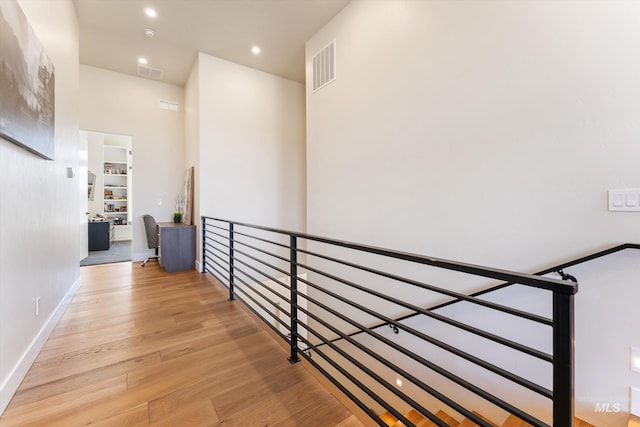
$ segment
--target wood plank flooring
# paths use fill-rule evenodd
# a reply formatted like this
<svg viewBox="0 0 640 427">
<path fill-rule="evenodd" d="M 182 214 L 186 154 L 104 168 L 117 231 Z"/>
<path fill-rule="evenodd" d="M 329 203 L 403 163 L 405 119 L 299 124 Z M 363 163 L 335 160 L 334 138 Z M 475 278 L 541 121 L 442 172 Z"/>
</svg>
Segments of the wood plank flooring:
<svg viewBox="0 0 640 427">
<path fill-rule="evenodd" d="M 0 426 L 77 426 L 90 424 L 100 426 L 315 426 L 360 427 L 361 423 L 299 364 L 290 365 L 286 350 L 247 313 L 240 302 L 229 302 L 226 290 L 209 275 L 192 271 L 167 274 L 154 262 L 142 268 L 138 262 L 81 267 L 81 287 L 41 352 L 0 420 Z"/>
</svg>

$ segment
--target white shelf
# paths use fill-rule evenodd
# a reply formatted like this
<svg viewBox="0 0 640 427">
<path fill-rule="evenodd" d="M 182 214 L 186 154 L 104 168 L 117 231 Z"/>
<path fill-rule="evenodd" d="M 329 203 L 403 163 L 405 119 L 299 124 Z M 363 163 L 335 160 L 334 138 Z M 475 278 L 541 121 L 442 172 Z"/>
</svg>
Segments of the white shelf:
<svg viewBox="0 0 640 427">
<path fill-rule="evenodd" d="M 104 215 L 111 218 L 115 218 L 117 222 L 126 221 L 126 224 L 115 224 L 115 228 L 122 231 L 120 239 L 116 233 L 116 240 L 130 239 L 131 221 L 131 202 L 129 198 L 131 195 L 128 190 L 130 186 L 131 174 L 131 153 L 129 147 L 103 145 L 103 196 L 112 197 L 103 199 L 104 207 L 115 209 L 119 208 L 126 209 L 126 211 L 108 210 L 104 210 Z"/>
</svg>

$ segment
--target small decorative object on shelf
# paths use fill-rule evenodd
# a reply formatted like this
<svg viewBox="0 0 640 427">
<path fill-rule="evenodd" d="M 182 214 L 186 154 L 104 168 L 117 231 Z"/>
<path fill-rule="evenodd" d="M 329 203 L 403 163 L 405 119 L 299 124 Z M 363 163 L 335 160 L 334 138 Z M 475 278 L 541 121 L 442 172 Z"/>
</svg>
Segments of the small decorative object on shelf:
<svg viewBox="0 0 640 427">
<path fill-rule="evenodd" d="M 182 219 L 182 211 L 184 200 L 184 198 L 182 194 L 178 193 L 175 199 L 175 209 L 173 217 L 174 221 L 174 223 L 180 223 Z"/>
</svg>

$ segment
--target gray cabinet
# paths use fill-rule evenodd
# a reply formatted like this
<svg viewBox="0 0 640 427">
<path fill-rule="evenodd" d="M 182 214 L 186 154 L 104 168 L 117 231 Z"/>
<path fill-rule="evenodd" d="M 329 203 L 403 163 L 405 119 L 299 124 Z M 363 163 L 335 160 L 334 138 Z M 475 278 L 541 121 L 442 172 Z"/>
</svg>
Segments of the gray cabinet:
<svg viewBox="0 0 640 427">
<path fill-rule="evenodd" d="M 190 270 L 195 268 L 196 236 L 196 227 L 193 225 L 187 225 L 165 222 L 163 223 L 158 223 L 160 233 L 159 258 L 160 264 L 164 267 L 167 272 Z"/>
<path fill-rule="evenodd" d="M 114 225 L 113 220 L 108 221 L 88 222 L 88 250 L 90 251 L 109 250 L 114 238 Z"/>
</svg>

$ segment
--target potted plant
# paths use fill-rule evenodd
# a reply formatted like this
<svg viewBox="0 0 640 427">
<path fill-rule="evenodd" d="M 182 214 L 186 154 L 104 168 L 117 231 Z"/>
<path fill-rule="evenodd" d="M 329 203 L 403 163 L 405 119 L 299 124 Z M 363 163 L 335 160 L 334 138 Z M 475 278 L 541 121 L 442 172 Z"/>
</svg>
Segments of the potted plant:
<svg viewBox="0 0 640 427">
<path fill-rule="evenodd" d="M 173 216 L 174 223 L 180 223 L 182 218 L 182 210 L 184 199 L 182 195 L 183 194 L 178 193 L 175 199 L 175 210 Z"/>
</svg>

